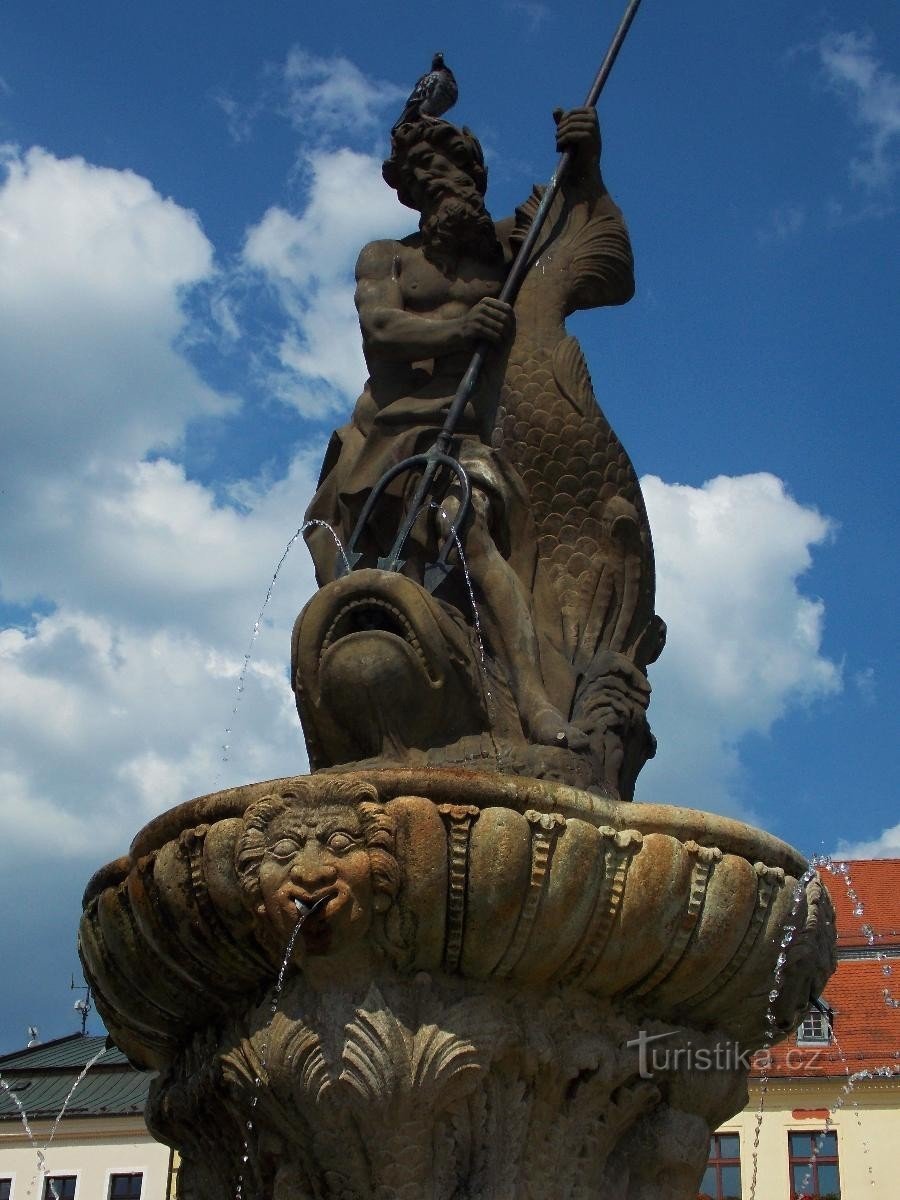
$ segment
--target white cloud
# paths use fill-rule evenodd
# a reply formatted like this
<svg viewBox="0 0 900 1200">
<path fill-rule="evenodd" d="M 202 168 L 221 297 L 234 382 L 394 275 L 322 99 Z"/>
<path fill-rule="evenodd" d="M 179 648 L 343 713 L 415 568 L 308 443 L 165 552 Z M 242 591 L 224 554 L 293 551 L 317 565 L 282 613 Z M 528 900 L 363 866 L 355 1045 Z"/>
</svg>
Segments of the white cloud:
<svg viewBox="0 0 900 1200">
<path fill-rule="evenodd" d="M 229 412 L 237 402 L 208 388 L 182 351 L 191 329 L 184 302 L 193 287 L 206 287 L 219 332 L 233 343 L 241 334 L 238 311 L 196 216 L 134 174 L 57 158 L 43 150 L 5 147 L 0 192 L 0 381 L 9 469 L 0 498 L 0 599 L 27 607 L 36 596 L 53 610 L 23 627 L 0 630 L 0 771 L 6 784 L 0 820 L 1 853 L 21 866 L 49 851 L 96 862 L 123 851 L 139 823 L 181 800 L 217 786 L 305 769 L 306 757 L 287 677 L 290 624 L 313 587 L 312 568 L 302 544 L 293 549 L 268 606 L 240 694 L 237 687 L 249 636 L 275 565 L 305 511 L 323 446 L 316 436 L 294 457 L 284 478 L 238 481 L 225 505 L 159 450 L 178 446 L 191 419 Z M 381 180 L 379 159 L 343 149 L 312 155 L 307 201 L 298 216 L 273 208 L 248 235 L 246 259 L 273 288 L 285 311 L 283 370 L 297 392 L 324 387 L 355 394 L 364 376 L 352 303 L 352 259 L 362 241 L 410 221 Z M 371 123 L 378 105 L 397 99 L 389 86 L 369 84 L 342 59 L 325 65 L 297 52 L 286 69 L 294 118 L 316 120 L 323 129 L 349 115 L 362 127 Z"/>
<path fill-rule="evenodd" d="M 210 97 L 226 118 L 226 126 L 230 136 L 235 144 L 241 144 L 250 140 L 252 134 L 254 122 L 262 110 L 262 104 L 260 100 L 248 105 L 243 104 L 222 90 L 216 92 Z"/>
<path fill-rule="evenodd" d="M 824 603 L 801 594 L 796 582 L 811 565 L 810 549 L 830 536 L 830 521 L 790 497 L 780 479 L 766 473 L 739 477 L 717 477 L 699 488 L 665 483 L 652 475 L 642 481 L 654 537 L 658 576 L 657 609 L 667 622 L 669 634 L 666 650 L 651 670 L 654 695 L 649 717 L 660 742 L 659 756 L 646 768 L 639 781 L 641 798 L 721 811 L 739 812 L 747 805 L 740 762 L 740 740 L 749 733 L 765 733 L 790 706 L 807 703 L 841 689 L 840 668 L 821 654 Z"/>
<path fill-rule="evenodd" d="M 11 863 L 36 852 L 80 856 L 90 849 L 97 861 L 122 853 L 141 824 L 184 799 L 220 786 L 304 769 L 306 759 L 284 667 L 288 638 L 264 636 L 264 645 L 251 662 L 227 762 L 222 764 L 223 731 L 234 703 L 241 658 L 237 653 L 227 656 L 194 637 L 159 630 L 146 633 L 70 611 L 60 611 L 40 620 L 28 634 L 7 630 L 0 638 L 0 724 L 4 730 L 0 766 L 5 782 L 0 820 L 0 862 Z"/>
<path fill-rule="evenodd" d="M 360 247 L 375 237 L 400 236 L 415 227 L 415 216 L 401 206 L 381 177 L 380 159 L 344 148 L 334 151 L 315 151 L 307 160 L 310 183 L 306 202 L 299 216 L 274 206 L 248 231 L 243 254 L 247 266 L 260 272 L 275 291 L 288 318 L 277 349 L 279 368 L 275 381 L 279 396 L 308 416 L 323 417 L 330 411 L 341 411 L 360 391 L 366 375 L 353 299 L 352 272 Z"/>
<path fill-rule="evenodd" d="M 855 686 L 864 703 L 871 706 L 877 702 L 878 694 L 878 682 L 874 668 L 870 666 L 854 672 L 852 679 Z"/>
<path fill-rule="evenodd" d="M 294 459 L 284 479 L 263 485 L 245 481 L 240 489 L 241 510 L 223 505 L 172 460 L 148 456 L 162 445 L 177 446 L 190 419 L 228 411 L 235 403 L 206 386 L 180 349 L 189 323 L 183 303 L 188 289 L 214 279 L 213 252 L 195 215 L 159 195 L 144 178 L 35 150 L 7 150 L 0 198 L 0 393 L 4 406 L 5 475 L 0 496 L 0 599 L 27 607 L 37 596 L 53 610 L 23 628 L 0 629 L 0 767 L 5 785 L 0 820 L 0 854 L 20 867 L 53 852 L 101 859 L 122 852 L 139 824 L 172 804 L 213 786 L 303 768 L 306 760 L 286 673 L 291 621 L 312 587 L 312 570 L 302 546 L 293 552 L 265 615 L 236 720 L 231 717 L 244 650 L 273 568 L 305 509 L 320 452 L 314 444 Z M 225 725 L 234 726 L 229 762 L 219 764 Z"/>
<path fill-rule="evenodd" d="M 342 56 L 327 58 L 317 56 L 295 45 L 288 54 L 284 68 L 284 80 L 287 91 L 287 110 L 296 127 L 303 133 L 316 138 L 339 132 L 342 139 L 373 131 L 384 125 L 383 114 L 387 106 L 398 104 L 405 98 L 405 91 L 394 84 L 366 76 L 350 61 Z"/>
<path fill-rule="evenodd" d="M 143 454 L 148 447 L 176 444 L 189 417 L 223 411 L 231 402 L 209 389 L 173 345 L 187 324 L 180 303 L 181 290 L 212 275 L 212 250 L 194 214 L 159 196 L 148 182 L 130 172 L 95 167 L 78 158 L 61 160 L 38 148 L 7 157 L 0 195 L 0 352 L 4 389 L 4 443 L 9 471 L 4 481 L 6 504 L 20 505 L 41 488 L 74 472 L 85 474 L 103 460 Z M 0 547 L 5 572 L 8 560 Z"/>
<path fill-rule="evenodd" d="M 832 857 L 836 860 L 900 857 L 900 823 L 882 831 L 879 837 L 869 841 L 849 842 L 845 840 L 840 841 L 837 848 Z"/>
<path fill-rule="evenodd" d="M 874 35 L 870 32 L 831 32 L 822 37 L 816 49 L 828 84 L 848 102 L 853 119 L 865 133 L 860 155 L 851 162 L 851 173 L 854 179 L 872 190 L 884 189 L 892 180 L 898 168 L 896 145 L 900 132 L 900 77 L 883 66 L 877 55 Z"/>
</svg>

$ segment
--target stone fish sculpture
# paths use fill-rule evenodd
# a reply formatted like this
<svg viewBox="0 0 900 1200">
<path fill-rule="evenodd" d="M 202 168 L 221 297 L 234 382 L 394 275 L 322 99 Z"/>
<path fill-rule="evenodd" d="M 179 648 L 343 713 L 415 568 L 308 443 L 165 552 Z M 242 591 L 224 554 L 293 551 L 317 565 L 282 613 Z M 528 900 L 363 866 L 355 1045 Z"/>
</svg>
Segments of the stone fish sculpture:
<svg viewBox="0 0 900 1200">
<path fill-rule="evenodd" d="M 314 773 L 240 786 L 184 802 L 144 826 L 125 855 L 97 872 L 85 890 L 78 951 L 110 1035 L 136 1065 L 157 1071 L 146 1110 L 149 1128 L 181 1154 L 178 1190 L 183 1200 L 635 1200 L 694 1200 L 713 1129 L 746 1103 L 747 1053 L 795 1029 L 834 968 L 834 910 L 814 869 L 791 847 L 742 823 L 696 810 L 630 802 L 635 776 L 654 747 L 647 723 L 647 667 L 661 650 L 665 632 L 654 612 L 653 549 L 636 473 L 594 399 L 583 355 L 563 323 L 573 309 L 626 302 L 633 288 L 629 235 L 599 173 L 599 129 L 591 107 L 555 114 L 559 143 L 571 160 L 559 194 L 535 192 L 511 219 L 494 224 L 484 210 L 485 168 L 474 136 L 435 117 L 398 123 L 384 176 L 423 216 L 418 236 L 365 246 L 357 267 L 357 301 L 370 377 L 349 421 L 332 439 L 309 515 L 339 531 L 346 558 L 320 524 L 308 535 L 321 587 L 295 622 L 291 675 Z M 407 460 L 432 446 L 469 373 L 472 347 L 485 363 L 433 477 L 425 504 Z M 517 242 L 529 247 L 544 207 L 550 209 L 514 306 L 501 298 Z M 640 1054 L 648 1039 L 672 1052 L 650 1068 Z M 717 1071 L 694 1069 L 692 1055 L 725 1064 Z"/>
<path fill-rule="evenodd" d="M 327 523 L 348 544 L 370 495 L 386 471 L 433 443 L 475 345 L 486 340 L 492 349 L 455 437 L 454 450 L 474 489 L 471 520 L 453 529 L 460 491 L 454 475 L 443 479 L 404 547 L 403 575 L 386 579 L 364 569 L 335 582 L 337 564 L 330 535 L 320 524 L 307 533 L 322 590 L 296 622 L 292 657 L 294 687 L 313 767 L 353 763 L 472 763 L 571 782 L 630 800 L 637 772 L 655 748 L 645 716 L 650 691 L 645 670 L 663 648 L 664 626 L 654 612 L 653 550 L 643 501 L 634 467 L 595 400 L 579 342 L 565 332 L 565 317 L 577 309 L 626 303 L 634 290 L 628 231 L 602 180 L 597 115 L 589 108 L 556 113 L 558 148 L 573 158 L 513 309 L 496 298 L 541 197 L 538 188 L 510 219 L 494 224 L 482 202 L 487 180 L 480 144 L 469 131 L 432 119 L 399 125 L 383 173 L 403 203 L 421 212 L 420 232 L 399 242 L 379 241 L 364 247 L 357 266 L 357 304 L 370 377 L 349 422 L 333 436 L 307 518 Z M 365 569 L 384 560 L 409 498 L 411 476 L 395 479 L 355 541 Z M 434 597 L 423 586 L 443 540 L 455 533 L 467 563 L 444 576 Z M 425 691 L 434 702 L 430 719 L 411 699 Z"/>
</svg>

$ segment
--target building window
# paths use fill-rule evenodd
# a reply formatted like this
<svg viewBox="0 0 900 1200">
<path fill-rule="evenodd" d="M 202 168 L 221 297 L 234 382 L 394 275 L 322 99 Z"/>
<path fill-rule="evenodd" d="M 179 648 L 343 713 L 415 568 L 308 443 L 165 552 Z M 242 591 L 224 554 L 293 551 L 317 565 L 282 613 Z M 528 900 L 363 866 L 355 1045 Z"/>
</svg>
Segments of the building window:
<svg viewBox="0 0 900 1200">
<path fill-rule="evenodd" d="M 110 1175 L 108 1200 L 140 1200 L 142 1184 L 142 1173 L 137 1173 L 121 1174 L 114 1174 Z"/>
<path fill-rule="evenodd" d="M 791 1183 L 791 1200 L 840 1200 L 840 1185 L 838 1163 L 837 1133 L 832 1130 L 815 1133 L 789 1132 L 789 1160 Z"/>
<path fill-rule="evenodd" d="M 740 1141 L 738 1133 L 723 1133 L 712 1135 L 708 1163 L 701 1182 L 699 1200 L 741 1200 Z"/>
<path fill-rule="evenodd" d="M 807 1013 L 797 1031 L 796 1039 L 798 1044 L 830 1044 L 832 1031 L 828 1015 L 819 1009 L 812 1006 Z"/>
<path fill-rule="evenodd" d="M 12 1188 L 12 1178 L 0 1178 L 0 1200 L 10 1200 Z"/>
<path fill-rule="evenodd" d="M 74 1200 L 76 1189 L 77 1176 L 73 1175 L 65 1176 L 48 1176 L 45 1180 L 43 1194 L 43 1200 Z"/>
</svg>

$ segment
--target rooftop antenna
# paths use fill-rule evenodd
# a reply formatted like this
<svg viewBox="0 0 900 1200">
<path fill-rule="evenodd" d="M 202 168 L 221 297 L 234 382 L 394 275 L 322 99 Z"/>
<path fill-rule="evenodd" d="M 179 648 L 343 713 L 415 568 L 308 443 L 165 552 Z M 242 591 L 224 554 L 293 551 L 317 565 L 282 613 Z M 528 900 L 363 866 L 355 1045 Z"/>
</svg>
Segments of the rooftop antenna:
<svg viewBox="0 0 900 1200">
<path fill-rule="evenodd" d="M 27 1028 L 27 1034 L 28 1040 L 26 1048 L 30 1048 L 39 1043 L 39 1028 L 35 1025 L 29 1025 Z"/>
<path fill-rule="evenodd" d="M 85 991 L 85 997 L 78 999 L 73 1006 L 73 1009 L 80 1014 L 81 1024 L 81 1035 L 85 1037 L 88 1016 L 92 1008 L 92 995 L 90 985 L 75 985 L 74 980 L 74 975 L 72 975 L 70 986 L 70 990 L 81 990 Z"/>
</svg>

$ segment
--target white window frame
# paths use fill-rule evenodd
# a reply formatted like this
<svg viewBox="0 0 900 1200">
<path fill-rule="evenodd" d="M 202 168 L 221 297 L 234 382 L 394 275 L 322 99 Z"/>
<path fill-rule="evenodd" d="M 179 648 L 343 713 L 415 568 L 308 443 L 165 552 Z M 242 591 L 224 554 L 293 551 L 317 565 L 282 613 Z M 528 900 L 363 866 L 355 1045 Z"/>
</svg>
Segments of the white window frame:
<svg viewBox="0 0 900 1200">
<path fill-rule="evenodd" d="M 107 1170 L 106 1175 L 105 1188 L 102 1200 L 110 1200 L 111 1181 L 113 1176 L 140 1174 L 142 1178 L 141 1195 L 141 1200 L 146 1200 L 146 1189 L 145 1185 L 148 1177 L 148 1168 L 145 1166 L 116 1166 Z"/>
<path fill-rule="evenodd" d="M 0 1179 L 8 1179 L 10 1183 L 10 1187 L 9 1200 L 15 1200 L 16 1188 L 16 1175 L 15 1171 L 6 1172 L 2 1171 L 0 1174 Z"/>
<path fill-rule="evenodd" d="M 47 1180 L 52 1178 L 71 1177 L 75 1177 L 75 1191 L 73 1200 L 78 1200 L 81 1180 L 81 1171 L 77 1169 L 56 1169 L 45 1171 L 40 1196 L 36 1196 L 34 1200 L 43 1200 L 44 1195 L 47 1185 Z"/>
<path fill-rule="evenodd" d="M 796 1041 L 798 1045 L 815 1045 L 822 1046 L 831 1044 L 833 1036 L 832 1025 L 825 1013 L 811 1005 L 797 1030 Z M 808 1020 L 814 1024 L 820 1023 L 824 1033 L 814 1032 L 808 1034 L 804 1034 L 804 1026 Z"/>
</svg>

